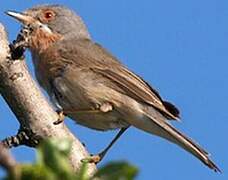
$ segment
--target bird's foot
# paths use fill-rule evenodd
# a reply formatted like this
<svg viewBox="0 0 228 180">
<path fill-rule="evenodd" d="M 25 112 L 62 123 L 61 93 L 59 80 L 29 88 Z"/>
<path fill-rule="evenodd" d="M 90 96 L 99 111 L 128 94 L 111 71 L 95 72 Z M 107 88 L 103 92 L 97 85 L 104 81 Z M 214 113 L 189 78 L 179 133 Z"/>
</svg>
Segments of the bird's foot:
<svg viewBox="0 0 228 180">
<path fill-rule="evenodd" d="M 89 157 L 82 159 L 82 162 L 93 163 L 97 164 L 102 161 L 103 158 L 105 154 L 101 153 L 100 153 L 96 155 L 90 155 Z"/>
<path fill-rule="evenodd" d="M 58 120 L 54 122 L 54 125 L 57 125 L 63 122 L 65 117 L 63 110 L 59 110 L 61 111 L 57 111 L 58 116 Z"/>
</svg>

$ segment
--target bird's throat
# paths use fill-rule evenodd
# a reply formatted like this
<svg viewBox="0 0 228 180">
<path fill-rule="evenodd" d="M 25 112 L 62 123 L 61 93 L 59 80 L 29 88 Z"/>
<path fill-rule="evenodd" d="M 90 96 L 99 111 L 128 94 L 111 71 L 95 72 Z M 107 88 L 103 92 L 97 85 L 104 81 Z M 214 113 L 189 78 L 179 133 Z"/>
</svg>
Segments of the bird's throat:
<svg viewBox="0 0 228 180">
<path fill-rule="evenodd" d="M 32 51 L 39 53 L 41 53 L 48 48 L 54 43 L 61 39 L 63 37 L 59 34 L 55 33 L 49 33 L 45 32 L 41 29 L 38 29 L 32 33 L 29 42 L 29 47 L 31 50 Z"/>
</svg>

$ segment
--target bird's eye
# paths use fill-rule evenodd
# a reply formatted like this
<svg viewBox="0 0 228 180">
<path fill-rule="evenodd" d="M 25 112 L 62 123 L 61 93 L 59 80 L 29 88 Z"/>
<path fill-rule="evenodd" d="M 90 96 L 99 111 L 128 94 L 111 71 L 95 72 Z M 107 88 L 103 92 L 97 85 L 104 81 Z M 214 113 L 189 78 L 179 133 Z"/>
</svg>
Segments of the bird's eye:
<svg viewBox="0 0 228 180">
<path fill-rule="evenodd" d="M 47 20 L 49 20 L 53 19 L 54 15 L 55 16 L 54 12 L 50 11 L 46 11 L 44 14 L 44 18 Z"/>
</svg>

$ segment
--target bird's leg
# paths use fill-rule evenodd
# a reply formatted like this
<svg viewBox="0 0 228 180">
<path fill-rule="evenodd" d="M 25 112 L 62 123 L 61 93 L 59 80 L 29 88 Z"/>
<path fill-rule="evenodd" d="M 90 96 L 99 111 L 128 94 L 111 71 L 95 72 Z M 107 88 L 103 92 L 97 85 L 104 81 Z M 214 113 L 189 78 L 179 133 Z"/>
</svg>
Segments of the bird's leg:
<svg viewBox="0 0 228 180">
<path fill-rule="evenodd" d="M 56 125 L 62 123 L 64 120 L 65 114 L 81 114 L 98 113 L 102 113 L 100 112 L 106 113 L 113 110 L 113 106 L 109 103 L 107 103 L 109 102 L 105 103 L 100 106 L 98 106 L 94 109 L 77 109 L 79 110 L 73 109 L 68 109 L 64 110 L 62 109 L 58 111 L 57 112 L 59 116 L 58 120 L 53 123 Z"/>
<path fill-rule="evenodd" d="M 123 128 L 120 129 L 120 130 L 114 138 L 105 149 L 96 155 L 93 155 L 88 158 L 81 160 L 84 161 L 91 163 L 96 163 L 96 164 L 100 162 L 102 160 L 109 150 L 114 144 L 121 136 L 129 127 L 130 126 Z"/>
<path fill-rule="evenodd" d="M 50 85 L 52 89 L 53 93 L 50 97 L 51 97 L 51 100 L 55 106 L 57 110 L 56 111 L 57 115 L 58 113 L 58 120 L 53 123 L 55 125 L 57 125 L 63 122 L 65 117 L 65 116 L 62 106 L 59 104 L 58 97 L 61 97 L 61 94 L 58 92 L 53 84 L 53 81 L 50 81 Z"/>
</svg>

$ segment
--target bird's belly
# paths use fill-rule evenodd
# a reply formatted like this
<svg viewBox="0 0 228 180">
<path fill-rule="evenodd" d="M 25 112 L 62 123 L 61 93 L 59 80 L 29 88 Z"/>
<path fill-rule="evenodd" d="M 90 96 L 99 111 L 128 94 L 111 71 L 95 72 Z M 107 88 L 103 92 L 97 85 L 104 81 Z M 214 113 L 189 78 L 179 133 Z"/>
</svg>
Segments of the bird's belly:
<svg viewBox="0 0 228 180">
<path fill-rule="evenodd" d="M 104 88 L 105 87 L 101 87 L 97 84 L 93 86 L 88 87 L 88 82 L 82 85 L 77 83 L 81 82 L 73 83 L 63 78 L 60 78 L 55 80 L 55 87 L 59 93 L 61 97 L 57 97 L 58 102 L 63 109 L 66 114 L 77 123 L 86 127 L 98 130 L 108 130 L 120 128 L 128 126 L 128 123 L 124 121 L 123 117 L 119 112 L 114 109 L 108 112 L 101 112 L 97 111 L 96 106 L 99 106 L 108 101 L 110 95 L 106 95 L 109 93 L 101 93 Z"/>
<path fill-rule="evenodd" d="M 127 123 L 119 118 L 117 113 L 115 112 L 109 112 L 105 113 L 102 112 L 98 113 L 86 113 L 76 114 L 78 113 L 72 114 L 68 114 L 68 115 L 71 119 L 75 120 L 75 122 L 79 124 L 87 127 L 92 129 L 104 131 L 114 129 L 126 127 L 128 126 L 128 123 Z"/>
</svg>

